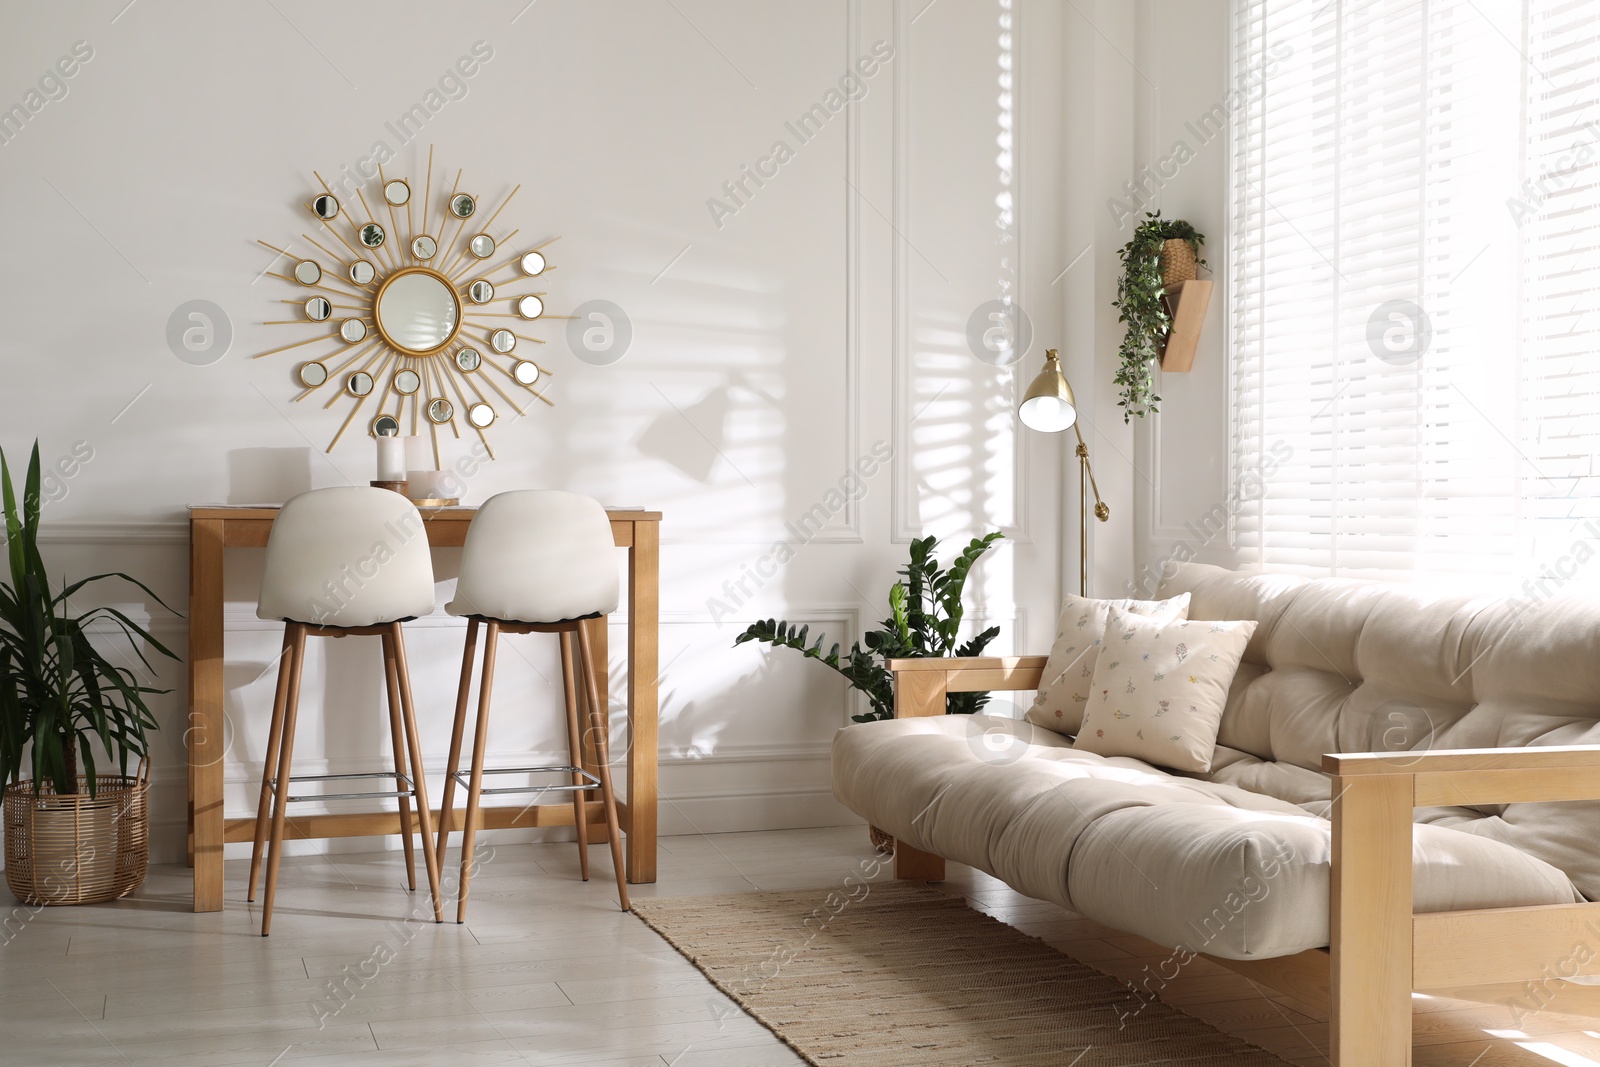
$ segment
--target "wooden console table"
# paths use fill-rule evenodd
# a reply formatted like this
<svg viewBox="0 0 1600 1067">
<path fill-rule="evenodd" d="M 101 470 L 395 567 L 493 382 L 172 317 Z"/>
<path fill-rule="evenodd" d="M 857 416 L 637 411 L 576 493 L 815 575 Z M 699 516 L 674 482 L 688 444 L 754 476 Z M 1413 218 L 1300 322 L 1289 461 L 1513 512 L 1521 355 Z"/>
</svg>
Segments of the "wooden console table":
<svg viewBox="0 0 1600 1067">
<path fill-rule="evenodd" d="M 190 510 L 189 720 L 185 736 L 189 762 L 188 853 L 194 872 L 194 912 L 223 909 L 223 843 L 253 840 L 255 818 L 224 818 L 224 650 L 223 595 L 224 549 L 265 547 L 278 507 L 192 506 Z M 627 683 L 629 733 L 625 799 L 618 802 L 620 824 L 625 834 L 626 879 L 633 884 L 656 881 L 658 720 L 659 512 L 608 510 L 616 546 L 627 549 L 628 604 Z M 289 817 L 287 837 L 324 838 L 398 833 L 399 812 Z M 574 815 L 570 799 L 554 803 L 483 810 L 481 828 L 573 825 Z M 475 507 L 424 509 L 424 526 L 431 547 L 461 547 Z M 608 648 L 604 619 L 590 624 L 602 715 L 608 701 Z M 590 842 L 605 841 L 605 825 L 598 800 L 590 803 Z M 455 822 L 459 830 L 465 812 L 458 812 Z"/>
</svg>

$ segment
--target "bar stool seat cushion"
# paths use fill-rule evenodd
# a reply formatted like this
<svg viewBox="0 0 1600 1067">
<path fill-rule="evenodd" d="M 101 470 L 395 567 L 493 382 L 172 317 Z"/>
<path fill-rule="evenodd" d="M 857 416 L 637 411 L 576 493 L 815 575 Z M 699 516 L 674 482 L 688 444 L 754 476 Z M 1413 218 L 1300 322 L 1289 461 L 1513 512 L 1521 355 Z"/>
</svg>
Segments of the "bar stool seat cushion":
<svg viewBox="0 0 1600 1067">
<path fill-rule="evenodd" d="M 329 627 L 362 627 L 386 624 L 430 614 L 436 603 L 431 554 L 420 514 L 410 500 L 389 490 L 362 485 L 312 490 L 286 501 L 271 528 L 257 616 Z"/>
<path fill-rule="evenodd" d="M 499 494 L 486 501 L 475 516 L 467 534 L 455 597 L 445 608 L 451 615 L 474 616 L 506 622 L 550 624 L 614 612 L 619 602 L 619 577 L 609 519 L 598 501 L 579 494 L 549 490 L 525 490 Z"/>
</svg>

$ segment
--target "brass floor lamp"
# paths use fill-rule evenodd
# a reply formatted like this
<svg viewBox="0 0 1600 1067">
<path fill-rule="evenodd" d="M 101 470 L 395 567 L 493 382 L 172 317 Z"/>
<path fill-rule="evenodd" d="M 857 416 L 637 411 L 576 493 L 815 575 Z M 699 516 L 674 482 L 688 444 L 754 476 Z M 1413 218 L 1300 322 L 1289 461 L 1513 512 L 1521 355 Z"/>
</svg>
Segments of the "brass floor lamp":
<svg viewBox="0 0 1600 1067">
<path fill-rule="evenodd" d="M 1076 454 L 1080 468 L 1080 595 L 1088 597 L 1089 498 L 1092 491 L 1094 501 L 1092 513 L 1102 523 L 1109 519 L 1109 507 L 1101 500 L 1090 463 L 1088 450 L 1078 425 L 1074 393 L 1061 368 L 1056 349 L 1046 351 L 1045 365 L 1029 387 L 1018 409 L 1019 418 L 1027 428 L 1043 432 L 1060 432 L 1072 427 L 1077 437 Z"/>
</svg>

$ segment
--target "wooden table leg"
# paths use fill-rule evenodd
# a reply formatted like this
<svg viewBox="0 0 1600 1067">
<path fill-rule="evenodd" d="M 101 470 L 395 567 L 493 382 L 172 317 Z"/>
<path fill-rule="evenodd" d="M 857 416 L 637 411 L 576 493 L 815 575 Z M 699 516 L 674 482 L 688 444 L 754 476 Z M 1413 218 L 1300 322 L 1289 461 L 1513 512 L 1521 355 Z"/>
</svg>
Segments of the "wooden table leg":
<svg viewBox="0 0 1600 1067">
<path fill-rule="evenodd" d="M 633 544 L 628 556 L 629 615 L 628 626 L 628 680 L 629 738 L 627 768 L 627 806 L 629 821 L 626 837 L 627 879 L 632 884 L 656 882 L 657 840 L 659 616 L 659 525 L 653 521 L 634 523 Z"/>
<path fill-rule="evenodd" d="M 197 912 L 220 911 L 223 906 L 223 765 L 224 750 L 223 597 L 223 524 L 220 519 L 191 520 L 190 536 L 189 693 L 189 721 L 185 736 L 188 758 L 190 839 L 194 872 L 193 910 Z"/>
</svg>

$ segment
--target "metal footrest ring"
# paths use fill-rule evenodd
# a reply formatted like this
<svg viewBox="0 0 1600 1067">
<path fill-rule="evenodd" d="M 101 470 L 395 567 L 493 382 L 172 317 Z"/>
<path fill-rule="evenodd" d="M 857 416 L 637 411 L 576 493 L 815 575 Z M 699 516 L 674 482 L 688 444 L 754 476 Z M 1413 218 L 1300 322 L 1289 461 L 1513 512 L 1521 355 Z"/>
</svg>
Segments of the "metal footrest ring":
<svg viewBox="0 0 1600 1067">
<path fill-rule="evenodd" d="M 483 775 L 506 774 L 530 774 L 553 773 L 577 774 L 588 780 L 582 784 L 548 785 L 531 785 L 480 789 L 480 795 L 493 795 L 518 793 L 573 792 L 600 789 L 600 779 L 585 769 L 569 766 L 544 766 L 536 767 L 483 769 Z M 471 771 L 459 770 L 452 775 L 463 787 L 470 789 Z"/>
<path fill-rule="evenodd" d="M 368 799 L 389 799 L 412 798 L 417 794 L 408 776 L 392 771 L 369 772 L 313 775 L 291 775 L 288 780 L 292 784 L 297 782 L 376 779 L 393 779 L 405 788 L 394 791 L 368 791 L 355 793 L 292 795 L 286 798 L 289 803 L 299 802 Z M 276 790 L 278 778 L 270 778 L 271 786 Z"/>
</svg>

